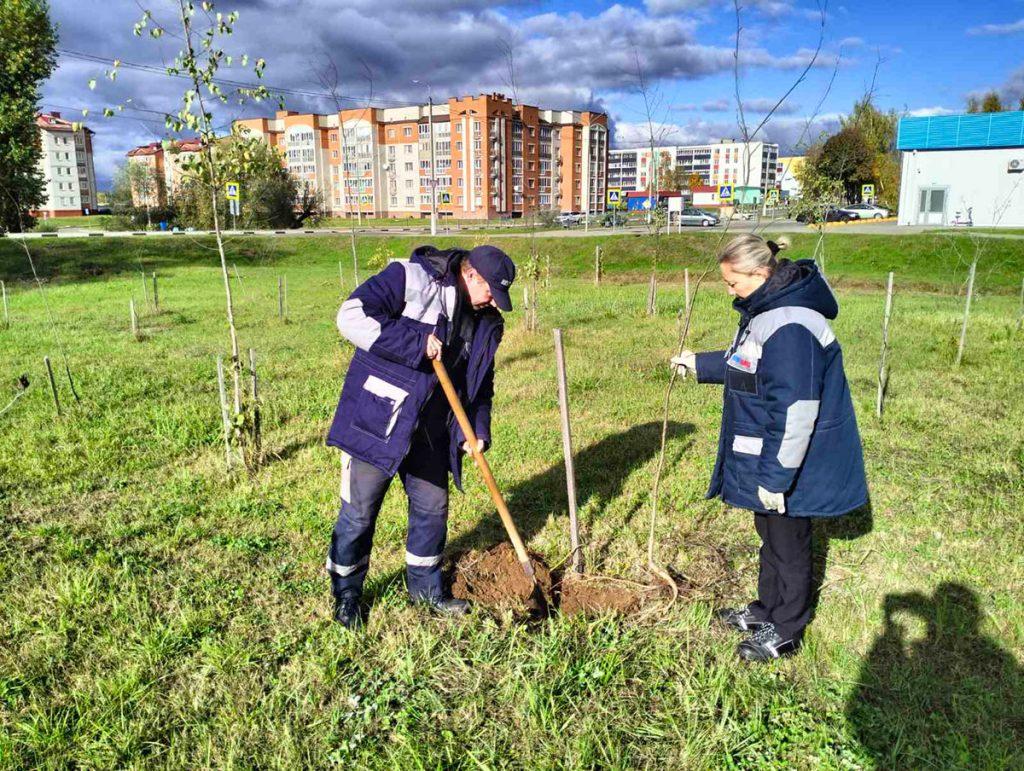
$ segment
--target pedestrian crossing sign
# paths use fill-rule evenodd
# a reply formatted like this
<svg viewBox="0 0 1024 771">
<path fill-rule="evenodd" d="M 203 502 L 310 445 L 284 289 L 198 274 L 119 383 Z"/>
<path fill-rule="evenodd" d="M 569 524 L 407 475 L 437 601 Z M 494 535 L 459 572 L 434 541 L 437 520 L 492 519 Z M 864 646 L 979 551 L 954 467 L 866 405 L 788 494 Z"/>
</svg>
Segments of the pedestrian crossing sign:
<svg viewBox="0 0 1024 771">
<path fill-rule="evenodd" d="M 226 199 L 230 201 L 237 201 L 240 197 L 239 190 L 240 192 L 240 186 L 238 182 L 228 182 L 226 185 Z"/>
<path fill-rule="evenodd" d="M 621 188 L 608 188 L 606 197 L 608 206 L 618 206 L 621 201 Z"/>
<path fill-rule="evenodd" d="M 862 184 L 862 199 L 865 200 L 869 199 L 873 199 L 875 195 L 875 184 Z"/>
<path fill-rule="evenodd" d="M 718 197 L 720 202 L 731 202 L 733 199 L 733 185 L 720 185 L 718 188 Z"/>
<path fill-rule="evenodd" d="M 445 204 L 451 204 L 451 197 L 450 193 L 446 192 L 442 192 L 440 195 L 440 203 Z"/>
<path fill-rule="evenodd" d="M 779 199 L 779 190 L 774 188 L 767 190 L 766 199 L 766 203 L 769 205 L 774 205 L 778 203 Z"/>
</svg>

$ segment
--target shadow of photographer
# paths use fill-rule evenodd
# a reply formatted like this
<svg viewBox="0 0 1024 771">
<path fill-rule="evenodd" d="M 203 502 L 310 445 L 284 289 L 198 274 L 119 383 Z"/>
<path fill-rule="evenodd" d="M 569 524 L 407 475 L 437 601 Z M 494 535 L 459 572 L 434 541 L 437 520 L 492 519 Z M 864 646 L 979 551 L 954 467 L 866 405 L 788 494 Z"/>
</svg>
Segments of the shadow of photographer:
<svg viewBox="0 0 1024 771">
<path fill-rule="evenodd" d="M 1024 670 L 1013 656 L 980 631 L 982 612 L 977 594 L 963 584 L 948 582 L 940 584 L 931 597 L 918 592 L 886 595 L 883 603 L 884 626 L 862 665 L 858 684 L 847 703 L 847 714 L 858 741 L 881 768 L 1024 768 Z M 924 633 L 912 636 L 911 627 L 914 620 Z"/>
</svg>

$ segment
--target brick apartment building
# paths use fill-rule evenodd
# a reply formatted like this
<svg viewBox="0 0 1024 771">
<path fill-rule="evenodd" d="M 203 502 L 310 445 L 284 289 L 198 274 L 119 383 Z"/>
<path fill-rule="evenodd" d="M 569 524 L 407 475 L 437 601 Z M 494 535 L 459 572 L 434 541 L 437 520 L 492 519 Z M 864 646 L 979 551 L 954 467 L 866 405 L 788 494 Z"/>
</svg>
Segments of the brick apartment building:
<svg viewBox="0 0 1024 771">
<path fill-rule="evenodd" d="M 43 218 L 78 216 L 96 209 L 98 205 L 92 146 L 93 131 L 62 118 L 59 112 L 40 113 L 36 116 L 41 152 L 38 168 L 45 181 L 46 204 L 31 214 Z"/>
<path fill-rule="evenodd" d="M 439 215 L 467 219 L 519 217 L 543 210 L 599 212 L 604 210 L 608 145 L 607 115 L 586 111 L 556 110 L 514 104 L 506 96 L 495 94 L 453 98 L 433 105 L 434 153 Z M 238 130 L 262 137 L 281 150 L 284 162 L 297 179 L 322 192 L 328 214 L 335 216 L 429 217 L 431 168 L 429 104 L 400 107 L 350 109 L 327 115 L 281 111 L 273 118 L 259 118 L 235 121 Z"/>
<path fill-rule="evenodd" d="M 131 189 L 133 206 L 165 206 L 180 184 L 184 173 L 183 165 L 189 162 L 202 147 L 200 139 L 168 140 L 162 142 L 156 142 L 134 148 L 126 154 L 129 164 L 139 164 L 148 168 L 153 176 L 151 184 L 141 184 Z"/>
</svg>

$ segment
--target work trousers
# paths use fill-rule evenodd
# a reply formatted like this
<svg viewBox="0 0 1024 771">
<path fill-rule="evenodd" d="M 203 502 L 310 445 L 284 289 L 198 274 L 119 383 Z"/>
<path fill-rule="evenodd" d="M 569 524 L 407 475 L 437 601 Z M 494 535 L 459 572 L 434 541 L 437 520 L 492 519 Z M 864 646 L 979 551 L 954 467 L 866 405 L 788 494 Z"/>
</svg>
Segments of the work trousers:
<svg viewBox="0 0 1024 771">
<path fill-rule="evenodd" d="M 810 619 L 812 600 L 812 524 L 810 518 L 760 514 L 754 513 L 755 526 L 761 540 L 758 586 L 758 600 L 749 607 L 759 620 L 774 624 L 779 635 L 785 640 L 800 636 Z"/>
<path fill-rule="evenodd" d="M 448 497 L 448 470 L 447 453 L 435 451 L 428 445 L 414 442 L 398 471 L 408 498 L 408 530 L 406 551 L 407 587 L 412 598 L 419 601 L 442 598 L 441 562 L 447 535 Z M 360 596 L 369 565 L 376 520 L 393 477 L 370 464 L 343 454 L 342 460 L 341 505 L 333 533 L 326 566 L 331 578 L 332 592 L 337 599 L 345 595 Z"/>
</svg>

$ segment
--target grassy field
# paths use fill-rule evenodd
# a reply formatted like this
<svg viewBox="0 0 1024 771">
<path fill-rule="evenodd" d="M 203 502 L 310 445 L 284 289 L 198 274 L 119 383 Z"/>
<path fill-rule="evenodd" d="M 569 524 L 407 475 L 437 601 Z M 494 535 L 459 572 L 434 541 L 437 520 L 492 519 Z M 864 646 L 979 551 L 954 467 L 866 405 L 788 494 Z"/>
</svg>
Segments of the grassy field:
<svg viewBox="0 0 1024 771">
<path fill-rule="evenodd" d="M 481 768 L 1020 768 L 1024 763 L 1024 519 L 1024 415 L 1017 292 L 1024 269 L 1024 243 L 985 241 L 964 364 L 953 367 L 971 241 L 943 236 L 873 237 L 846 233 L 826 236 L 826 266 L 843 308 L 834 328 L 842 343 L 864 443 L 872 500 L 870 510 L 816 527 L 820 604 L 799 657 L 760 668 L 735 662 L 735 636 L 708 626 L 715 604 L 749 600 L 756 577 L 756 537 L 748 514 L 702 498 L 717 444 L 721 390 L 684 381 L 675 390 L 657 557 L 694 584 L 673 606 L 653 606 L 641 617 L 562 618 L 524 624 L 481 611 L 455 623 L 430 617 L 403 601 L 404 497 L 396 484 L 381 513 L 368 589 L 374 600 L 367 631 L 351 636 L 333 623 L 323 560 L 337 507 L 338 457 L 322 443 L 351 351 L 333 329 L 336 307 L 353 279 L 346 237 L 231 240 L 241 344 L 257 349 L 263 383 L 266 465 L 253 480 L 225 480 L 213 358 L 227 350 L 222 291 L 211 240 L 39 242 L 30 244 L 47 291 L 35 289 L 21 244 L 0 240 L 0 277 L 7 281 L 12 327 L 0 331 L 0 410 L 25 372 L 33 384 L 0 422 L 0 767 L 75 766 Z M 659 314 L 643 317 L 651 239 L 537 239 L 540 255 L 551 255 L 551 288 L 541 294 L 539 334 L 526 333 L 516 310 L 499 353 L 491 462 L 529 545 L 554 565 L 569 551 L 551 327 L 565 329 L 580 505 L 589 570 L 642 583 L 649 495 L 685 268 L 705 264 L 714 236 L 689 234 L 661 239 Z M 502 531 L 478 475 L 470 468 L 466 495 L 452 495 L 450 549 L 501 541 Z M 891 384 L 885 420 L 872 414 L 884 274 L 897 271 Z M 725 346 L 736 323 L 724 291 L 710 283 L 697 295 L 693 343 L 700 350 Z M 58 365 L 65 415 L 55 418 L 41 363 L 45 354 L 60 362 L 46 306 L 59 325 L 82 398 L 75 404 Z M 141 268 L 160 275 L 160 310 L 143 312 L 141 342 L 128 332 L 128 298 L 143 306 Z M 398 238 L 360 240 L 361 274 L 382 243 L 403 255 L 414 242 Z M 593 247 L 604 243 L 606 282 L 592 286 Z M 288 279 L 288 322 L 277 319 L 277 276 Z M 531 241 L 499 238 L 522 265 Z M 814 237 L 798 235 L 792 256 L 810 255 Z"/>
</svg>

